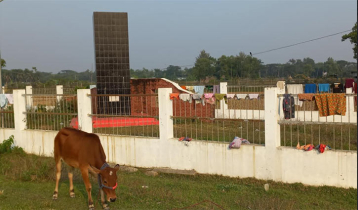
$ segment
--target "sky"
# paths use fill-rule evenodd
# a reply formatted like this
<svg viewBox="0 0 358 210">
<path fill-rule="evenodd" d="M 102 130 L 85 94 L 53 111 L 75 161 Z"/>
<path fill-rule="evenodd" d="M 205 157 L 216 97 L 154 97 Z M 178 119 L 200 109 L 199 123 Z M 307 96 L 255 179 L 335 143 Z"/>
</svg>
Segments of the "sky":
<svg viewBox="0 0 358 210">
<path fill-rule="evenodd" d="M 134 0 L 120 1 L 108 1 L 104 0 L 84 1 L 45 0 L 41 1 L 27 0 L 18 1 L 14 0 L 4 0 L 0 5 L 0 43 L 1 57 L 6 60 L 8 69 L 37 67 L 38 71 L 57 73 L 62 70 L 69 69 L 81 72 L 95 67 L 92 15 L 94 11 L 113 12 L 128 12 L 130 67 L 134 69 L 151 69 L 158 68 L 163 69 L 170 65 L 186 66 L 192 65 L 202 49 L 217 59 L 222 55 L 238 55 L 240 51 L 247 54 L 260 52 L 352 29 L 357 19 L 357 0 L 339 0 L 335 1 L 323 0 L 298 1 L 294 0 L 277 1 L 269 0 L 234 1 L 216 0 L 177 0 L 155 1 L 151 0 L 143 1 Z M 284 49 L 256 55 L 264 64 L 277 63 L 286 63 L 290 58 L 301 59 L 308 57 L 312 58 L 317 62 L 325 62 L 329 56 L 337 60 L 357 61 L 353 59 L 353 46 L 349 41 L 341 42 L 342 34 Z"/>
</svg>

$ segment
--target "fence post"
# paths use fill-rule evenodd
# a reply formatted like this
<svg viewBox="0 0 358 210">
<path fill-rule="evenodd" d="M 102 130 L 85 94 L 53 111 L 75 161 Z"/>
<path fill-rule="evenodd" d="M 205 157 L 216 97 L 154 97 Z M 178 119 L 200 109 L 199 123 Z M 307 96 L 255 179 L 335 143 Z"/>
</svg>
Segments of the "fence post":
<svg viewBox="0 0 358 210">
<path fill-rule="evenodd" d="M 56 94 L 59 95 L 63 95 L 63 85 L 56 85 Z M 57 96 L 57 102 L 61 100 L 62 98 L 62 96 Z"/>
<path fill-rule="evenodd" d="M 173 103 L 169 96 L 172 92 L 172 88 L 159 88 L 158 91 L 159 121 L 159 135 L 160 139 L 166 140 L 174 137 L 173 132 L 173 120 L 171 117 L 173 114 Z"/>
<path fill-rule="evenodd" d="M 346 96 L 346 115 L 349 116 L 349 122 L 353 122 L 357 115 L 358 114 L 354 112 L 354 96 L 350 95 L 352 96 Z M 353 94 L 353 92 L 352 88 L 347 88 L 346 90 L 346 94 Z"/>
<path fill-rule="evenodd" d="M 26 93 L 25 90 L 13 90 L 14 110 L 14 117 L 15 129 L 16 133 L 19 133 L 19 131 L 22 131 L 26 129 L 26 114 L 23 112 L 26 112 L 26 100 L 24 94 Z"/>
<path fill-rule="evenodd" d="M 277 87 L 267 87 L 269 88 L 265 88 L 264 92 L 265 96 L 264 103 L 265 107 L 264 111 L 265 127 L 265 147 L 269 148 L 270 149 L 276 149 L 276 148 L 281 146 L 280 135 L 280 126 L 278 123 L 279 118 L 278 109 L 279 104 L 278 101 L 278 97 L 277 97 L 279 90 Z"/>
<path fill-rule="evenodd" d="M 89 89 L 78 89 L 77 92 L 78 121 L 78 129 L 89 133 L 93 133 L 92 118 L 92 117 L 88 115 L 91 114 L 92 109 L 91 108 L 91 96 L 86 95 L 91 93 Z"/>
<path fill-rule="evenodd" d="M 31 96 L 26 96 L 26 107 L 32 107 L 33 105 L 33 97 Z M 32 90 L 32 86 L 26 86 L 26 94 L 30 94 L 31 95 L 33 94 Z"/>
<path fill-rule="evenodd" d="M 220 94 L 227 94 L 227 82 L 220 82 Z"/>
</svg>

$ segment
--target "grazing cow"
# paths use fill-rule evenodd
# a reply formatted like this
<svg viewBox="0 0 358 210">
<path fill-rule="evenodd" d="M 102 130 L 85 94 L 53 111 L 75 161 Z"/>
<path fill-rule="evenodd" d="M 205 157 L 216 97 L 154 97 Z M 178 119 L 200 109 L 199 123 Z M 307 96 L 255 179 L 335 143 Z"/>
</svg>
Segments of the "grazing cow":
<svg viewBox="0 0 358 210">
<path fill-rule="evenodd" d="M 107 201 L 114 202 L 116 198 L 115 190 L 117 186 L 117 177 L 116 173 L 119 168 L 118 164 L 112 169 L 106 162 L 106 156 L 98 136 L 95 134 L 88 133 L 72 128 L 63 128 L 57 134 L 54 141 L 54 156 L 56 164 L 56 187 L 53 195 L 53 199 L 58 199 L 58 186 L 61 174 L 61 159 L 63 159 L 70 167 L 68 174 L 70 185 L 70 196 L 75 197 L 73 186 L 73 169 L 78 168 L 80 169 L 86 188 L 88 195 L 88 201 L 89 209 L 94 209 L 93 201 L 91 195 L 91 185 L 88 172 L 98 175 L 98 180 L 100 188 L 102 207 L 105 209 L 109 209 L 108 205 L 104 197 L 104 193 L 106 193 Z"/>
</svg>

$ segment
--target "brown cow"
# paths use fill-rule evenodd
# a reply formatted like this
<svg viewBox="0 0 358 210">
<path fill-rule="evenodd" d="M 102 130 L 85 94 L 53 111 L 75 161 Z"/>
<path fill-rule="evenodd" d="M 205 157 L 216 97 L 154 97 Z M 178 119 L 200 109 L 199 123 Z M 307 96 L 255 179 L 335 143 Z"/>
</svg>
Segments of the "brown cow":
<svg viewBox="0 0 358 210">
<path fill-rule="evenodd" d="M 72 128 L 63 128 L 57 134 L 54 141 L 54 156 L 56 164 L 56 187 L 53 195 L 53 199 L 57 199 L 58 195 L 58 186 L 61 174 L 61 159 L 63 159 L 70 167 L 68 174 L 70 185 L 70 196 L 75 197 L 73 186 L 73 168 L 79 168 L 82 174 L 88 195 L 88 201 L 89 209 L 94 209 L 93 201 L 91 195 L 91 184 L 89 178 L 89 171 L 94 174 L 98 175 L 98 180 L 100 188 L 101 200 L 103 208 L 109 209 L 104 197 L 104 193 L 106 193 L 107 201 L 114 202 L 116 198 L 115 190 L 117 186 L 117 177 L 116 173 L 119 168 L 118 164 L 112 169 L 106 162 L 106 156 L 98 136 L 95 134 L 88 133 Z"/>
</svg>

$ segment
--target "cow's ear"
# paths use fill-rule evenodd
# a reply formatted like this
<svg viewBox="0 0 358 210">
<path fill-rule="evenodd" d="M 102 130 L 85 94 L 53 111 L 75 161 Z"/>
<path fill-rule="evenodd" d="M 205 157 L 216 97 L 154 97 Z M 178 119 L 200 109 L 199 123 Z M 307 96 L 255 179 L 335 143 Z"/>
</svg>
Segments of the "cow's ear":
<svg viewBox="0 0 358 210">
<path fill-rule="evenodd" d="M 100 170 L 95 167 L 90 165 L 90 168 L 94 173 L 99 174 L 100 172 Z"/>
<path fill-rule="evenodd" d="M 118 171 L 120 166 L 118 165 L 120 164 L 116 164 L 114 168 L 117 172 Z"/>
</svg>

